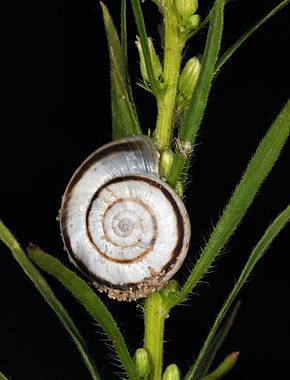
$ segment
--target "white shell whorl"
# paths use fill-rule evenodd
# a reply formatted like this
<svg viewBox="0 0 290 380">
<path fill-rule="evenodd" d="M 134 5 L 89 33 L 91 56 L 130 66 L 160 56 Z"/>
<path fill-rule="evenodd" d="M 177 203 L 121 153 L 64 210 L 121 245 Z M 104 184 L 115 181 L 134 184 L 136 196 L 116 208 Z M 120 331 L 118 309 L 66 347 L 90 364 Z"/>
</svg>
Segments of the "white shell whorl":
<svg viewBox="0 0 290 380">
<path fill-rule="evenodd" d="M 108 292 L 108 296 L 122 300 L 130 300 L 143 297 L 163 286 L 179 268 L 187 253 L 190 236 L 190 224 L 184 204 L 175 192 L 158 177 L 158 154 L 151 140 L 144 135 L 116 140 L 105 145 L 97 150 L 82 163 L 73 176 L 64 194 L 60 214 L 61 231 L 65 246 L 74 264 L 80 268 L 94 283 L 99 290 Z"/>
</svg>

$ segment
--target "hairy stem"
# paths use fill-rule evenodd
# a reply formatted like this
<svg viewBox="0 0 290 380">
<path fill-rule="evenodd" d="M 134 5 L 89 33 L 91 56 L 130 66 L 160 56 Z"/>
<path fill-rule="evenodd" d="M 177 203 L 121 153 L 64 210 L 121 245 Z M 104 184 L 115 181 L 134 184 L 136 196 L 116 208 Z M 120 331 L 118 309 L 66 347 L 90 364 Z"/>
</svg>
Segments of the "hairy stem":
<svg viewBox="0 0 290 380">
<path fill-rule="evenodd" d="M 161 380 L 162 375 L 163 355 L 164 322 L 168 312 L 161 294 L 158 292 L 150 295 L 145 299 L 145 327 L 144 342 L 144 346 L 147 351 L 148 352 L 151 364 L 151 368 L 150 379 L 155 380 Z"/>
<path fill-rule="evenodd" d="M 158 108 L 158 114 L 155 135 L 158 145 L 160 149 L 168 148 L 171 143 L 174 126 L 174 121 L 175 105 L 178 81 L 183 50 L 185 42 L 178 34 L 178 20 L 171 3 L 171 0 L 165 0 L 164 13 L 164 19 L 165 37 L 163 77 L 165 90 L 163 96 L 160 97 L 157 102 Z"/>
</svg>

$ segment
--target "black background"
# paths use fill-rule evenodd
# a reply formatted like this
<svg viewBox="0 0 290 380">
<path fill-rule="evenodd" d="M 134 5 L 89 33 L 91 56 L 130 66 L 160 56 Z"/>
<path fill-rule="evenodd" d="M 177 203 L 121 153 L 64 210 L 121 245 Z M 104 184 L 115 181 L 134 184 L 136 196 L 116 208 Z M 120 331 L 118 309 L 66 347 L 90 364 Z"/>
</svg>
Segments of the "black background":
<svg viewBox="0 0 290 380">
<path fill-rule="evenodd" d="M 105 36 L 99 4 L 94 0 L 70 1 L 30 1 L 26 2 L 14 1 L 6 2 L 3 14 L 2 76 L 1 149 L 1 217 L 24 247 L 32 241 L 71 267 L 63 250 L 56 218 L 62 194 L 71 175 L 82 160 L 95 149 L 110 140 L 110 106 L 108 57 Z M 234 188 L 257 144 L 289 96 L 289 9 L 285 8 L 264 26 L 237 52 L 215 80 L 191 170 L 192 182 L 187 192 L 186 203 L 192 222 L 192 242 L 187 263 L 193 263 Z M 0 268 L 1 309 L 0 340 L 0 369 L 13 380 L 28 379 L 58 380 L 63 379 L 89 379 L 89 375 L 68 335 L 57 319 L 3 245 L 1 245 Z M 257 267 L 241 293 L 242 304 L 235 324 L 217 358 L 217 362 L 230 352 L 237 350 L 241 352 L 239 362 L 228 379 L 277 379 L 289 372 L 287 346 L 289 339 L 289 312 L 287 308 L 289 289 L 289 229 L 283 232 Z M 284 149 L 280 158 L 239 228 L 213 269 L 187 305 L 174 309 L 166 323 L 165 365 L 176 361 L 184 373 L 197 353 L 218 310 L 235 281 L 252 248 L 270 222 L 287 204 L 289 192 L 289 146 Z M 105 338 L 83 310 L 54 279 L 47 279 L 73 317 L 94 354 L 105 379 L 114 379 L 118 370 L 110 349 L 104 345 Z M 279 2 L 275 1 L 237 1 L 226 6 L 223 52 L 255 21 Z M 102 297 L 121 326 L 131 350 L 141 347 L 143 329 L 142 312 L 136 303 L 118 303 Z M 134 85 L 135 94 L 141 122 L 145 132 L 154 125 L 156 107 L 153 98 Z M 132 18 L 129 23 L 130 63 L 133 78 L 139 79 L 136 50 L 133 44 L 136 32 Z M 149 1 L 143 5 L 150 34 L 157 40 L 158 13 Z M 206 35 L 205 31 L 191 42 L 186 57 L 201 53 Z M 105 0 L 117 23 L 120 1 Z M 200 0 L 200 13 L 205 15 L 212 2 Z M 177 276 L 182 282 L 188 272 L 185 265 Z"/>
</svg>

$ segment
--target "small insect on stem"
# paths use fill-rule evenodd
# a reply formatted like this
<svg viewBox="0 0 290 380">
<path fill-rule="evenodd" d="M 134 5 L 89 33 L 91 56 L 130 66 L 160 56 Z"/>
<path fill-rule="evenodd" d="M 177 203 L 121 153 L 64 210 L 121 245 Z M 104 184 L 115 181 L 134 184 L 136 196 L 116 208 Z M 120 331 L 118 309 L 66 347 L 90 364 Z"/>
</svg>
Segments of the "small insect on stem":
<svg viewBox="0 0 290 380">
<path fill-rule="evenodd" d="M 174 142 L 175 152 L 179 155 L 185 160 L 188 160 L 192 154 L 193 150 L 193 145 L 189 142 L 191 141 L 185 140 L 185 141 L 178 138 L 174 138 Z"/>
</svg>

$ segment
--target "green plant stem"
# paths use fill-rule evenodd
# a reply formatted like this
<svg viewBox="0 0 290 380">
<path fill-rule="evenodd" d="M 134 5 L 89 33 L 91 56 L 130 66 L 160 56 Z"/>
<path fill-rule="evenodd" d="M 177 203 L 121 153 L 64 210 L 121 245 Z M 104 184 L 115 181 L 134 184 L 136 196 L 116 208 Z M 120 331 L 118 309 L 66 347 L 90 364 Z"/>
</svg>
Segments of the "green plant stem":
<svg viewBox="0 0 290 380">
<path fill-rule="evenodd" d="M 145 300 L 145 310 L 144 314 L 145 323 L 144 346 L 147 351 L 148 352 L 151 364 L 151 372 L 149 378 L 153 380 L 161 380 L 162 375 L 163 355 L 164 322 L 168 312 L 163 299 L 160 293 L 156 292 L 148 296 Z"/>
<path fill-rule="evenodd" d="M 185 42 L 183 38 L 178 35 L 178 20 L 171 3 L 171 0 L 165 0 L 166 3 L 164 7 L 164 18 L 165 38 L 163 75 L 164 85 L 164 95 L 157 99 L 158 112 L 155 136 L 159 148 L 162 149 L 168 148 L 171 144 L 174 126 L 175 105 L 178 81 L 182 56 L 182 52 Z"/>
</svg>

